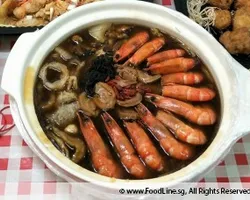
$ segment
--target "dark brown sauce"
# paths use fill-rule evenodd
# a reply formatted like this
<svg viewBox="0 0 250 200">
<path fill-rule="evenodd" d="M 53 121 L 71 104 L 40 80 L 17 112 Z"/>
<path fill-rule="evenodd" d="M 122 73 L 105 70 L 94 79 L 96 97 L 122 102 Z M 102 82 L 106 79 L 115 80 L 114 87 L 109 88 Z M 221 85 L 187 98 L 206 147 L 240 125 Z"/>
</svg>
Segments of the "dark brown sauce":
<svg viewBox="0 0 250 200">
<path fill-rule="evenodd" d="M 216 98 L 209 102 L 216 108 L 218 121 L 214 125 L 202 127 L 208 137 L 208 142 L 204 145 L 200 146 L 196 146 L 196 154 L 193 159 L 186 161 L 177 160 L 167 155 L 160 147 L 158 142 L 146 127 L 139 120 L 139 122 L 147 133 L 154 145 L 166 161 L 167 165 L 164 173 L 158 173 L 149 169 L 151 178 L 157 177 L 166 174 L 172 173 L 186 166 L 200 156 L 212 142 L 217 132 L 220 121 L 220 114 L 221 112 L 219 94 L 215 84 L 208 79 L 207 79 L 201 84 L 195 87 L 199 87 L 205 86 L 213 88 L 217 93 Z M 80 71 L 80 75 L 78 81 L 84 79 L 86 74 L 89 70 L 92 62 L 96 55 L 93 54 L 98 47 L 104 46 L 109 50 L 113 48 L 105 43 L 103 44 L 98 42 L 89 35 L 88 30 L 84 30 L 76 34 L 81 36 L 84 42 L 80 46 L 73 42 L 70 36 L 59 46 L 65 49 L 73 55 L 73 57 L 81 61 L 85 61 L 85 66 Z M 41 79 L 37 77 L 34 95 L 34 101 L 36 113 L 41 126 L 46 134 L 51 130 L 47 127 L 51 127 L 51 121 L 46 117 L 50 114 L 54 112 L 56 108 L 52 108 L 47 111 L 42 110 L 40 106 L 48 101 L 51 91 L 41 87 L 42 83 Z M 96 118 L 91 117 L 101 137 L 110 150 L 113 156 L 121 165 L 119 157 L 106 131 L 102 120 L 99 114 Z M 186 49 L 188 48 L 180 42 L 168 35 L 164 34 L 167 44 L 160 50 L 175 49 L 177 48 Z M 57 61 L 66 65 L 72 71 L 74 67 L 63 59 L 55 55 L 53 50 L 44 61 L 43 64 L 53 61 Z M 94 171 L 91 160 L 91 155 L 89 151 L 86 155 L 78 164 L 83 167 L 89 170 Z M 151 39 L 155 37 L 147 27 L 135 26 L 129 34 L 129 36 L 133 35 L 138 32 L 145 30 L 150 33 Z M 128 138 L 129 138 L 123 126 L 122 120 L 120 120 L 115 109 L 108 111 L 121 127 Z M 60 74 L 51 69 L 47 78 L 52 82 L 59 79 Z M 154 115 L 158 109 L 152 104 L 143 100 L 143 103 Z M 197 66 L 191 71 L 200 71 L 205 66 L 199 58 L 195 57 L 197 61 Z M 75 149 L 71 147 L 69 149 L 69 158 L 73 155 Z M 159 81 L 154 84 L 153 88 L 159 89 L 160 85 Z M 83 135 L 79 132 L 79 134 L 73 137 L 77 137 L 84 141 Z M 126 179 L 136 179 L 128 173 L 127 173 Z M 75 91 L 78 95 L 83 91 L 83 87 Z M 60 148 L 53 139 L 51 141 L 60 151 Z M 191 124 L 187 120 L 179 116 L 178 117 L 186 123 Z M 73 123 L 79 127 L 79 123 L 76 118 Z M 185 57 L 194 57 L 187 52 Z M 140 66 L 142 68 L 146 66 L 143 62 Z M 55 93 L 57 96 L 60 92 L 56 91 Z"/>
<path fill-rule="evenodd" d="M 48 70 L 47 76 L 47 80 L 52 83 L 53 82 L 54 82 L 60 79 L 60 72 L 56 71 L 52 69 L 48 69 L 47 72 Z"/>
</svg>

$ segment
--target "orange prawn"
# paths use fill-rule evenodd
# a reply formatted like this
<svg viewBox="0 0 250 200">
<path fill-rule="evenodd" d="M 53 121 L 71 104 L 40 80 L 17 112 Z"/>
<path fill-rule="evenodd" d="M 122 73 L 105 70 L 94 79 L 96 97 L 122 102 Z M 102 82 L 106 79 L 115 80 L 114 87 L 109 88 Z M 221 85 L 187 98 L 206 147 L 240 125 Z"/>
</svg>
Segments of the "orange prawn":
<svg viewBox="0 0 250 200">
<path fill-rule="evenodd" d="M 168 74 L 161 77 L 161 85 L 163 86 L 171 84 L 191 85 L 197 84 L 201 83 L 204 79 L 204 75 L 202 73 L 196 72 L 192 72 L 184 73 L 186 72 L 182 72 L 178 73 Z"/>
<path fill-rule="evenodd" d="M 159 95 L 148 93 L 144 96 L 146 100 L 152 103 L 156 106 L 164 110 L 170 111 L 182 116 L 191 122 L 201 125 L 211 125 L 215 123 L 217 118 L 216 113 L 213 107 L 209 105 L 205 104 L 206 105 L 195 106 L 191 104 L 174 99 L 165 97 Z"/>
<path fill-rule="evenodd" d="M 132 145 L 128 139 L 125 134 L 114 119 L 106 112 L 101 115 L 102 118 L 107 131 L 120 157 L 121 162 L 130 174 L 136 177 L 137 178 L 146 178 L 148 174 L 146 167 L 144 165 L 136 154 L 136 153 Z"/>
<path fill-rule="evenodd" d="M 124 172 L 121 166 L 113 159 L 109 150 L 103 141 L 90 118 L 80 112 L 77 113 L 77 114 L 80 126 L 80 128 L 86 142 L 91 153 L 91 158 L 93 165 L 94 169 L 100 174 L 105 176 L 117 178 L 121 178 L 124 176 Z"/>
<path fill-rule="evenodd" d="M 180 57 L 185 55 L 185 51 L 182 49 L 174 49 L 172 50 L 166 50 L 155 54 L 147 58 L 147 64 L 148 66 L 153 64 L 157 63 L 170 59 Z"/>
<path fill-rule="evenodd" d="M 128 122 L 124 121 L 124 126 L 126 127 L 127 131 L 135 146 L 137 151 L 140 156 L 144 161 L 146 165 L 150 167 L 152 169 L 160 172 L 161 171 L 165 168 L 164 167 L 165 164 L 162 157 L 154 146 L 152 142 L 146 133 L 142 128 L 137 122 Z"/>
<path fill-rule="evenodd" d="M 119 62 L 123 60 L 132 54 L 142 46 L 149 40 L 149 34 L 145 31 L 144 31 L 136 34 L 121 46 L 119 50 L 118 49 L 114 55 L 113 59 L 115 62 Z"/>
<path fill-rule="evenodd" d="M 165 39 L 161 37 L 160 37 L 152 40 L 143 45 L 140 49 L 135 52 L 135 53 L 125 64 L 125 65 L 129 64 L 128 65 L 136 66 L 143 62 L 146 59 L 150 56 L 152 55 L 160 49 L 165 43 Z"/>
<path fill-rule="evenodd" d="M 204 132 L 199 129 L 193 128 L 191 126 L 187 125 L 183 122 L 177 118 L 173 115 L 168 112 L 166 112 L 159 110 L 156 115 L 156 118 L 160 121 L 168 128 L 174 133 L 177 138 L 184 142 L 195 145 L 202 145 L 206 143 L 207 142 L 207 138 Z"/>
<path fill-rule="evenodd" d="M 172 157 L 173 157 L 180 160 L 187 160 L 193 157 L 194 155 L 194 149 L 191 145 L 185 144 L 175 139 L 174 137 L 164 125 L 154 116 L 152 114 L 144 105 L 140 103 L 136 108 L 137 111 L 144 124 L 149 128 L 151 132 L 158 141 L 159 141 L 160 145 L 164 151 Z"/>
<path fill-rule="evenodd" d="M 191 69 L 195 66 L 195 60 L 191 58 L 190 58 L 178 57 L 180 58 L 175 58 L 160 62 L 161 63 L 156 63 L 151 65 L 147 68 L 145 70 L 149 71 L 153 74 L 167 74 L 181 72 L 185 72 Z"/>
<path fill-rule="evenodd" d="M 169 85 L 167 86 L 163 86 L 162 91 L 162 95 L 164 96 L 173 98 L 186 101 L 208 101 L 212 100 L 215 96 L 216 94 L 212 89 L 208 88 L 198 88 L 182 85 Z"/>
</svg>

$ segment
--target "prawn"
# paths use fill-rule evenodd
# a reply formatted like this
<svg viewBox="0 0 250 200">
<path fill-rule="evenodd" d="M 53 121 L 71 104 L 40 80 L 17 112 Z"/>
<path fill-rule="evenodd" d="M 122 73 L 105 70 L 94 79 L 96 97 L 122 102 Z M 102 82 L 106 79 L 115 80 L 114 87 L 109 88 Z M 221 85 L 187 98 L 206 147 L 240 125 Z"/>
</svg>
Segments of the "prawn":
<svg viewBox="0 0 250 200">
<path fill-rule="evenodd" d="M 164 75 L 161 78 L 161 85 L 163 86 L 171 84 L 191 85 L 197 84 L 201 83 L 204 79 L 204 75 L 202 73 L 196 72 L 189 72 L 187 73 L 183 72 L 179 72 L 181 73 L 176 73 Z"/>
<path fill-rule="evenodd" d="M 217 118 L 216 113 L 213 107 L 209 105 L 204 104 L 206 105 L 195 106 L 191 104 L 174 99 L 165 97 L 159 95 L 148 93 L 145 95 L 145 99 L 161 109 L 173 112 L 185 118 L 189 121 L 195 123 L 199 125 L 211 125 L 215 123 Z"/>
<path fill-rule="evenodd" d="M 78 112 L 77 114 L 80 126 L 80 128 L 86 142 L 91 153 L 91 158 L 93 165 L 93 166 L 98 173 L 105 176 L 117 178 L 122 178 L 124 174 L 122 169 L 117 162 L 113 159 L 109 150 L 103 141 L 100 135 L 94 125 L 91 119 L 85 115 L 82 114 L 82 112 Z"/>
<path fill-rule="evenodd" d="M 144 124 L 149 128 L 151 132 L 158 141 L 159 141 L 160 145 L 164 151 L 172 157 L 173 157 L 180 160 L 187 160 L 193 157 L 194 155 L 194 149 L 191 145 L 185 144 L 175 139 L 174 137 L 164 125 L 154 116 L 152 114 L 142 103 L 138 105 L 137 104 L 136 110 L 138 113 Z"/>
<path fill-rule="evenodd" d="M 115 52 L 113 59 L 115 62 L 119 62 L 123 60 L 128 57 L 128 56 L 132 54 L 137 50 L 144 44 L 149 40 L 149 34 L 145 31 L 144 31 L 136 34 L 121 46 L 120 49 Z"/>
<path fill-rule="evenodd" d="M 212 100 L 215 96 L 216 94 L 212 89 L 208 88 L 198 88 L 182 85 L 169 85 L 167 86 L 163 86 L 162 91 L 162 95 L 164 96 L 173 98 L 185 101 L 208 101 Z"/>
<path fill-rule="evenodd" d="M 168 112 L 166 112 L 159 110 L 156 115 L 156 118 L 160 121 L 168 128 L 174 133 L 177 138 L 184 142 L 195 145 L 202 145 L 206 143 L 207 141 L 207 139 L 205 133 L 199 129 L 192 128 L 192 127 L 186 124 L 177 118 L 173 115 Z"/>
<path fill-rule="evenodd" d="M 153 64 L 161 62 L 165 60 L 175 58 L 180 57 L 185 55 L 185 51 L 181 49 L 175 49 L 171 50 L 168 50 L 157 53 L 147 58 L 147 64 L 148 66 Z"/>
<path fill-rule="evenodd" d="M 121 162 L 130 174 L 136 177 L 137 178 L 146 178 L 147 176 L 147 169 L 136 154 L 134 149 L 132 145 L 128 139 L 125 134 L 113 118 L 106 112 L 101 115 L 101 116 L 103 120 L 104 124 L 111 139 L 119 154 Z"/>
<path fill-rule="evenodd" d="M 137 66 L 150 56 L 152 55 L 160 49 L 165 43 L 165 39 L 163 37 L 159 37 L 152 40 L 143 45 L 140 49 L 135 52 L 135 54 L 123 65 L 127 65 Z"/>
<path fill-rule="evenodd" d="M 126 126 L 127 131 L 135 146 L 138 153 L 147 165 L 152 169 L 157 171 L 161 171 L 164 169 L 164 165 L 165 165 L 162 157 L 154 146 L 152 142 L 146 133 L 138 123 L 134 121 L 134 122 L 123 121 L 125 128 Z"/>
<path fill-rule="evenodd" d="M 180 58 L 175 58 L 164 61 L 150 65 L 149 67 L 144 70 L 149 71 L 153 74 L 167 74 L 179 72 L 185 72 L 191 69 L 195 66 L 195 61 L 193 58 L 189 58 L 179 57 Z"/>
</svg>

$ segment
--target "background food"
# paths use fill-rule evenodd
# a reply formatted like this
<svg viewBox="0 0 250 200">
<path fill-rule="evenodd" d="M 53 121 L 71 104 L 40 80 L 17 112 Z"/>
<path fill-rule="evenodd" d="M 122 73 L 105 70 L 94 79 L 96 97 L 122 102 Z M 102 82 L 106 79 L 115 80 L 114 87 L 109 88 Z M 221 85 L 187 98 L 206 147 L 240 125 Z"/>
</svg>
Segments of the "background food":
<svg viewBox="0 0 250 200">
<path fill-rule="evenodd" d="M 235 8 L 237 9 L 243 7 L 250 6 L 250 1 L 248 0 L 235 0 Z"/>
<path fill-rule="evenodd" d="M 213 6 L 223 9 L 229 9 L 234 0 L 208 0 L 208 1 L 207 3 Z"/>
<path fill-rule="evenodd" d="M 216 10 L 215 13 L 216 18 L 215 19 L 214 25 L 217 29 L 222 30 L 227 28 L 231 25 L 232 21 L 232 19 L 230 11 L 226 10 Z"/>
<path fill-rule="evenodd" d="M 77 7 L 97 0 L 2 0 L 0 6 L 0 25 L 4 26 L 30 27 L 28 26 L 41 26 L 45 25 L 56 18 L 64 13 L 73 9 Z"/>
<path fill-rule="evenodd" d="M 232 31 L 228 31 L 222 34 L 221 38 L 220 36 L 220 41 L 226 48 L 230 53 L 235 54 L 241 53 L 250 54 L 250 32 L 248 28 L 241 28 Z"/>
<path fill-rule="evenodd" d="M 155 29 L 128 24 L 108 24 L 98 25 L 74 34 L 53 49 L 44 61 L 39 71 L 35 87 L 34 102 L 37 115 L 42 128 L 57 149 L 74 162 L 85 168 L 105 176 L 120 178 L 141 179 L 156 177 L 173 172 L 187 165 L 198 157 L 207 147 L 211 142 L 216 132 L 220 117 L 220 102 L 214 82 L 208 75 L 207 68 L 195 54 L 190 52 L 189 48 L 174 38 Z"/>
<path fill-rule="evenodd" d="M 250 6 L 248 7 L 243 7 L 239 9 L 236 10 L 234 14 L 233 23 L 233 30 L 234 30 L 246 27 L 246 28 L 250 29 Z"/>
<path fill-rule="evenodd" d="M 190 17 L 213 33 L 215 33 L 219 40 L 231 54 L 242 54 L 249 55 L 250 25 L 250 0 L 188 0 L 187 4 Z"/>
</svg>

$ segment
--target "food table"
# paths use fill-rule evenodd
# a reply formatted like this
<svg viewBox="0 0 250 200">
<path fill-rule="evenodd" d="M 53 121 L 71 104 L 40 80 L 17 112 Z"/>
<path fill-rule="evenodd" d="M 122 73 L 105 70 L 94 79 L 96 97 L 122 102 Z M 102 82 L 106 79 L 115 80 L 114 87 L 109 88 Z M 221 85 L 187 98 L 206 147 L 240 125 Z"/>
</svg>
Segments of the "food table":
<svg viewBox="0 0 250 200">
<path fill-rule="evenodd" d="M 29 196 L 41 199 L 45 198 L 48 199 L 52 198 L 55 199 L 70 199 L 71 190 L 70 186 L 48 169 L 46 165 L 31 151 L 20 135 L 16 127 L 15 127 L 6 134 L 0 137 L 0 199 L 4 198 L 7 199 L 24 198 Z M 248 164 L 250 161 L 250 134 L 237 142 L 223 161 L 213 170 L 206 175 L 207 176 L 200 181 L 202 182 L 231 183 L 235 182 L 250 183 L 250 167 Z M 18 37 L 15 36 L 0 36 L 0 72 L 2 73 L 8 53 Z M 0 109 L 6 108 L 0 116 L 1 126 L 9 127 L 14 123 L 8 107 L 9 103 L 9 97 L 2 89 L 0 93 L 1 101 Z M 156 0 L 154 2 L 174 9 L 175 7 L 173 1 L 167 0 Z"/>
</svg>

